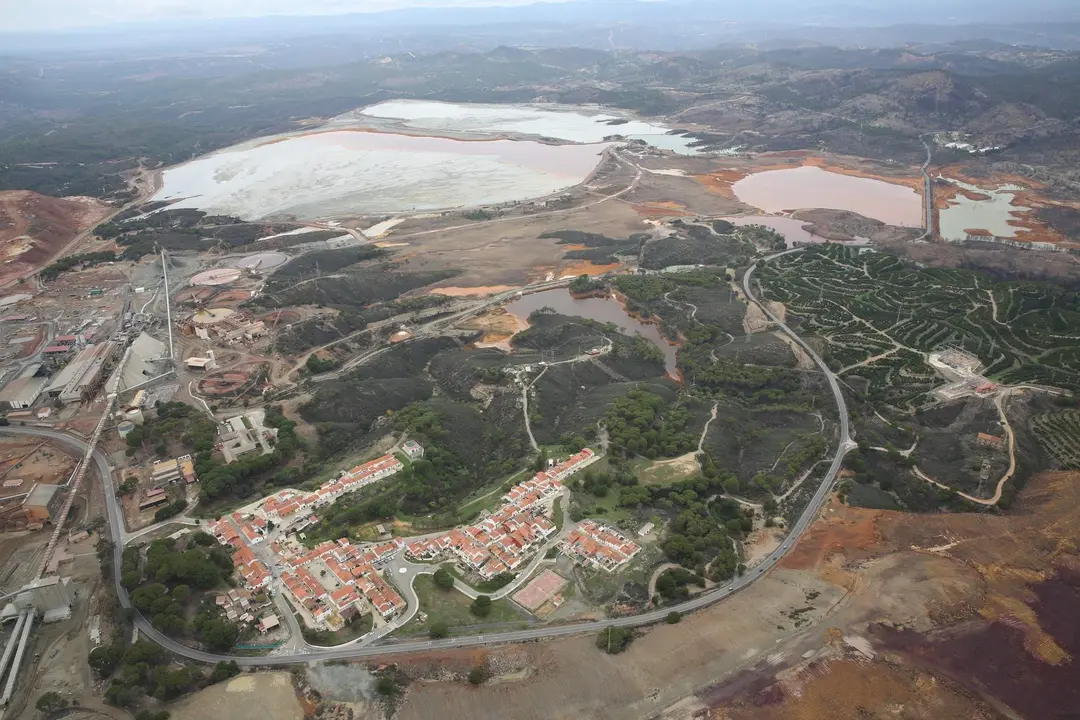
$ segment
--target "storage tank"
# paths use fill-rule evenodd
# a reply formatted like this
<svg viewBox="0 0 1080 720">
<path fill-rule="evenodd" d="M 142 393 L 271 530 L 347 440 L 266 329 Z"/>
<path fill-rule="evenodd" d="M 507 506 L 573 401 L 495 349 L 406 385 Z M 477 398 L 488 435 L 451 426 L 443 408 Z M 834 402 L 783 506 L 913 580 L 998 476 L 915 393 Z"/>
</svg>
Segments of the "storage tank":
<svg viewBox="0 0 1080 720">
<path fill-rule="evenodd" d="M 129 420 L 123 420 L 117 424 L 117 428 L 120 438 L 123 439 L 127 437 L 135 428 L 135 424 Z"/>
<path fill-rule="evenodd" d="M 138 425 L 143 425 L 145 421 L 143 413 L 140 408 L 134 408 L 125 413 L 126 420 Z"/>
</svg>

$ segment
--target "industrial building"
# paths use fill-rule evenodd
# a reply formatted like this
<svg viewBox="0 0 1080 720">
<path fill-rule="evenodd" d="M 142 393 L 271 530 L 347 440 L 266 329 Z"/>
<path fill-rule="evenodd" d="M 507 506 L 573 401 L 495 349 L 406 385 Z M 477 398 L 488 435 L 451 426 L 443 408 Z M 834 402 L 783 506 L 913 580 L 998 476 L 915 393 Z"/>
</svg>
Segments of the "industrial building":
<svg viewBox="0 0 1080 720">
<path fill-rule="evenodd" d="M 16 681 L 28 648 L 31 634 L 35 621 L 40 617 L 44 623 L 66 620 L 71 617 L 74 592 L 70 585 L 70 579 L 52 576 L 33 581 L 7 597 L 15 597 L 0 613 L 0 621 L 15 621 L 15 626 L 0 657 L 0 678 L 7 672 L 7 677 L 0 695 L 0 707 L 5 707 L 14 695 Z"/>
<path fill-rule="evenodd" d="M 58 485 L 35 484 L 28 494 L 22 505 L 27 520 L 32 524 L 56 521 L 64 503 L 64 494 L 59 491 Z"/>
<path fill-rule="evenodd" d="M 37 375 L 42 366 L 39 362 L 26 367 L 17 377 L 6 384 L 0 394 L 0 403 L 7 403 L 9 408 L 15 410 L 29 408 L 36 402 L 48 383 L 48 377 Z"/>
<path fill-rule="evenodd" d="M 166 502 L 168 501 L 168 497 L 164 488 L 159 487 L 147 490 L 139 504 L 139 509 L 144 510 Z"/>
<path fill-rule="evenodd" d="M 62 509 L 65 496 L 56 485 L 38 483 L 31 479 L 10 477 L 5 479 L 0 487 L 0 531 L 13 531 L 41 527 L 45 523 L 55 520 Z"/>
<path fill-rule="evenodd" d="M 80 402 L 88 392 L 92 391 L 102 380 L 105 366 L 116 350 L 116 344 L 109 342 L 88 346 L 79 352 L 68 365 L 53 377 L 46 390 L 49 396 L 57 398 L 64 403 Z"/>
<path fill-rule="evenodd" d="M 202 372 L 216 368 L 216 363 L 215 356 L 213 351 L 208 351 L 207 355 L 203 357 L 196 356 L 190 357 L 185 360 L 185 365 L 188 369 L 193 371 Z"/>
<path fill-rule="evenodd" d="M 170 369 L 171 358 L 166 344 L 144 333 L 140 333 L 131 345 L 128 359 L 124 366 L 120 380 L 119 387 L 121 391 L 139 387 Z"/>
<path fill-rule="evenodd" d="M 15 598 L 14 604 L 17 609 L 33 607 L 46 623 L 68 619 L 71 615 L 71 610 L 74 600 L 74 591 L 70 585 L 71 579 L 54 575 L 35 580 L 24 586 Z"/>
<path fill-rule="evenodd" d="M 151 477 L 151 485 L 155 488 L 160 488 L 167 484 L 173 483 L 182 479 L 187 485 L 197 481 L 192 457 L 186 454 L 176 458 L 156 463 L 152 466 Z"/>
<path fill-rule="evenodd" d="M 244 455 L 257 451 L 264 455 L 273 453 L 273 445 L 278 433 L 278 429 L 265 426 L 265 410 L 259 409 L 226 420 L 219 426 L 220 447 L 226 463 L 231 464 Z"/>
</svg>

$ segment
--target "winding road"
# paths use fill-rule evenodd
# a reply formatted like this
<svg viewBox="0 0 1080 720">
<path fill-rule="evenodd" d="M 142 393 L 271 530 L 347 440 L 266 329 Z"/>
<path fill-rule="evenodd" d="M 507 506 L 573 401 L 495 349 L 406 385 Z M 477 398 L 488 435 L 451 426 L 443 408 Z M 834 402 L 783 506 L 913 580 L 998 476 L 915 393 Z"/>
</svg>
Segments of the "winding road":
<svg viewBox="0 0 1080 720">
<path fill-rule="evenodd" d="M 827 498 L 845 456 L 855 445 L 850 437 L 847 408 L 835 376 L 816 352 L 764 306 L 764 313 L 786 334 L 802 347 L 826 376 L 838 407 L 840 422 L 840 441 L 835 455 L 817 490 L 781 545 L 762 560 L 754 570 L 677 605 L 633 616 L 469 636 L 366 645 L 354 643 L 332 648 L 310 648 L 304 651 L 257 657 L 217 654 L 192 648 L 166 636 L 157 630 L 137 611 L 133 611 L 133 623 L 142 636 L 180 657 L 207 663 L 233 660 L 241 667 L 280 666 L 326 660 L 370 658 L 409 652 L 430 651 L 545 639 L 599 631 L 609 627 L 632 627 L 660 623 L 672 611 L 687 613 L 712 605 L 752 584 L 778 563 L 810 525 Z M 122 540 L 114 544 L 114 584 L 122 607 L 132 609 L 129 593 L 120 583 L 124 532 L 122 516 L 115 493 L 112 470 L 104 453 L 97 448 L 90 457 L 101 478 L 111 536 Z M 81 439 L 53 430 L 25 427 L 5 427 L 2 433 L 46 438 L 86 452 L 87 446 Z M 746 297 L 761 306 L 750 289 L 752 276 L 757 267 L 755 263 L 745 274 L 743 284 Z M 410 585 L 405 594 L 414 603 L 416 596 Z M 767 261 L 795 250 L 773 255 L 763 261 Z"/>
</svg>

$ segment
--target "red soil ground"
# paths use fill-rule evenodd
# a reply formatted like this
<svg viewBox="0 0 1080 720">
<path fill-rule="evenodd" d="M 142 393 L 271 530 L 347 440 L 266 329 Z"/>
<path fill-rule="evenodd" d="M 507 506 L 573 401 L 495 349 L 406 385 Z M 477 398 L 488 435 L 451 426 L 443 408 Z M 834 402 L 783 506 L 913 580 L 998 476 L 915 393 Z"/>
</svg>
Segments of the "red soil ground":
<svg viewBox="0 0 1080 720">
<path fill-rule="evenodd" d="M 215 289 L 211 287 L 203 286 L 194 286 L 182 290 L 173 296 L 173 303 L 195 302 L 196 303 L 205 302 L 214 295 Z"/>
<path fill-rule="evenodd" d="M 81 233 L 99 222 L 112 211 L 109 206 L 90 198 L 55 198 L 28 191 L 0 191 L 0 285 L 11 283 L 47 265 Z"/>
<path fill-rule="evenodd" d="M 198 384 L 198 390 L 200 394 L 210 396 L 226 395 L 237 391 L 246 385 L 250 380 L 250 373 L 243 370 L 234 370 L 216 373 L 201 379 Z"/>
<path fill-rule="evenodd" d="M 292 310 L 278 310 L 259 316 L 257 319 L 262 321 L 269 326 L 277 323 L 280 327 L 301 321 L 301 314 Z"/>
<path fill-rule="evenodd" d="M 234 307 L 250 299 L 251 293 L 245 290 L 234 290 L 226 290 L 215 295 L 210 302 L 215 306 L 227 306 Z"/>
</svg>

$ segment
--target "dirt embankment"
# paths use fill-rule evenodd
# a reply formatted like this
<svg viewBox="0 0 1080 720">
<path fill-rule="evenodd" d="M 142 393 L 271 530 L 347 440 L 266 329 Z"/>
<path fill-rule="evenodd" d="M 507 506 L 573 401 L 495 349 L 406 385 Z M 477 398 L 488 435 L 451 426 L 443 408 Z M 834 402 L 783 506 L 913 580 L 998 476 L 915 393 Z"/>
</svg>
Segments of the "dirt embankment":
<svg viewBox="0 0 1080 720">
<path fill-rule="evenodd" d="M 921 516 L 848 508 L 834 503 L 782 564 L 786 569 L 802 569 L 843 585 L 850 593 L 842 609 L 830 620 L 824 646 L 790 666 L 749 670 L 703 699 L 719 716 L 733 720 L 745 718 L 874 717 L 883 712 L 909 718 L 1062 718 L 1066 710 L 1080 706 L 1080 622 L 1074 609 L 1080 606 L 1080 473 L 1051 473 L 1035 478 L 1006 516 L 977 514 Z"/>
<path fill-rule="evenodd" d="M 29 274 L 47 264 L 82 232 L 100 221 L 112 211 L 110 207 L 94 199 L 81 197 L 55 198 L 28 191 L 5 191 L 0 193 L 0 285 Z"/>
<path fill-rule="evenodd" d="M 478 347 L 494 347 L 511 351 L 510 339 L 519 332 L 529 328 L 528 322 L 511 314 L 502 306 L 493 309 L 484 314 L 472 318 L 461 324 L 462 328 L 480 330 L 485 334 L 476 345 Z"/>
</svg>

